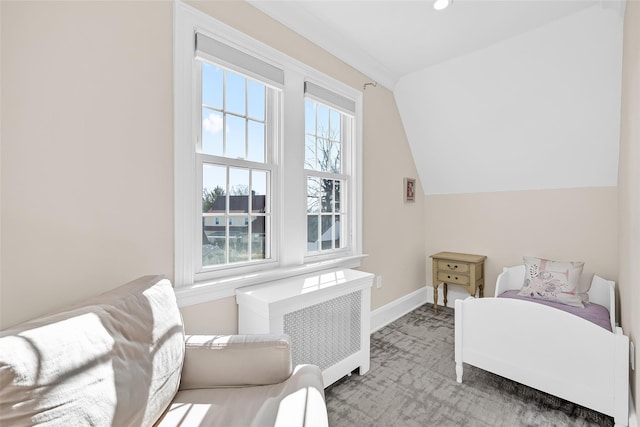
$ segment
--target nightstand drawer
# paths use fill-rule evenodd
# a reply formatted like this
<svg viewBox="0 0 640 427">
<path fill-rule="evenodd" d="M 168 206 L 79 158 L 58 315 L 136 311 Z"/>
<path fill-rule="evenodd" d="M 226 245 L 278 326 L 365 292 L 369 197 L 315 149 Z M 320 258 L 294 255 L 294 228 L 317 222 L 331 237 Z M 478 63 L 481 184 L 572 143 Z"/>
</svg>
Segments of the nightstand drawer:
<svg viewBox="0 0 640 427">
<path fill-rule="evenodd" d="M 450 271 L 456 273 L 467 273 L 469 270 L 469 263 L 460 263 L 453 261 L 438 260 L 437 265 L 438 270 L 445 270 Z"/>
<path fill-rule="evenodd" d="M 450 272 L 438 271 L 437 275 L 437 279 L 441 282 L 453 284 L 456 284 L 468 286 L 470 282 L 469 276 L 458 274 L 454 272 Z"/>
</svg>

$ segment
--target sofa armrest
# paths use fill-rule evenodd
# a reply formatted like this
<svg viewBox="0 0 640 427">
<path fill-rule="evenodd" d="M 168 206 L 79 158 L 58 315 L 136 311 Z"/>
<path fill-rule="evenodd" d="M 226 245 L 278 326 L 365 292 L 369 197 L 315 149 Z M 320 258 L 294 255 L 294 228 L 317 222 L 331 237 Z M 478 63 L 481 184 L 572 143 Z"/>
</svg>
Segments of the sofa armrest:
<svg viewBox="0 0 640 427">
<path fill-rule="evenodd" d="M 290 342 L 287 335 L 268 335 L 187 335 L 185 341 L 185 357 L 181 380 L 180 389 L 188 389 L 222 387 L 276 384 L 284 381 L 292 375 L 292 362 Z"/>
</svg>

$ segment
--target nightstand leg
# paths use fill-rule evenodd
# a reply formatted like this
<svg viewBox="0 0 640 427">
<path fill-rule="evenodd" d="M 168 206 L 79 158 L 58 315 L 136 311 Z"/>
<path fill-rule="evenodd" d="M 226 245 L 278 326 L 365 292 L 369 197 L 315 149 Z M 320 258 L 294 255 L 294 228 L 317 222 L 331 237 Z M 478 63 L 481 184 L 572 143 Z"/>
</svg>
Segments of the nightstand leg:
<svg viewBox="0 0 640 427">
<path fill-rule="evenodd" d="M 484 297 L 484 284 L 482 283 L 480 283 L 479 288 L 479 297 L 482 298 Z"/>
<path fill-rule="evenodd" d="M 447 292 L 448 290 L 447 283 L 443 283 L 443 287 L 444 295 L 443 293 L 444 299 L 444 307 L 447 307 Z"/>
<path fill-rule="evenodd" d="M 438 314 L 437 313 L 437 309 L 438 295 L 438 285 L 436 284 L 435 283 L 433 287 L 434 289 L 434 313 Z"/>
</svg>

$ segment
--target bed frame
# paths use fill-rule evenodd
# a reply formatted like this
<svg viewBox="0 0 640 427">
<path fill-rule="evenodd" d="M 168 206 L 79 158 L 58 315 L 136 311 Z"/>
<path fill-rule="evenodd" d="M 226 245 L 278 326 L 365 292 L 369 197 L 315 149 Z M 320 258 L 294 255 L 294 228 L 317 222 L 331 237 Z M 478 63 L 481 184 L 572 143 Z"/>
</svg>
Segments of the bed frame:
<svg viewBox="0 0 640 427">
<path fill-rule="evenodd" d="M 489 298 L 457 300 L 455 304 L 455 357 L 457 382 L 462 383 L 463 362 L 613 417 L 616 426 L 627 426 L 629 421 L 629 339 L 615 323 L 615 283 L 595 277 L 589 292 L 590 301 L 604 306 L 609 310 L 613 333 L 580 317 L 541 304 L 510 298 Z M 505 267 L 497 280 L 495 295 L 511 289 L 520 289 L 524 280 L 525 266 Z"/>
</svg>

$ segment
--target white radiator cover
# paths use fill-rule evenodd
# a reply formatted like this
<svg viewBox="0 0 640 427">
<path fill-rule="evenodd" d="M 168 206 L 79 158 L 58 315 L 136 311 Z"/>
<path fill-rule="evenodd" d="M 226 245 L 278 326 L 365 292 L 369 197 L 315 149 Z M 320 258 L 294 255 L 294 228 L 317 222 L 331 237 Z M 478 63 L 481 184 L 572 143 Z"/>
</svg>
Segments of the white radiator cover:
<svg viewBox="0 0 640 427">
<path fill-rule="evenodd" d="M 362 375 L 368 371 L 370 363 L 370 291 L 373 279 L 373 274 L 349 269 L 340 269 L 299 276 L 238 289 L 236 295 L 239 311 L 239 334 L 270 333 L 285 333 L 291 337 L 293 364 L 316 364 L 322 369 L 325 388 L 357 368 Z"/>
</svg>

